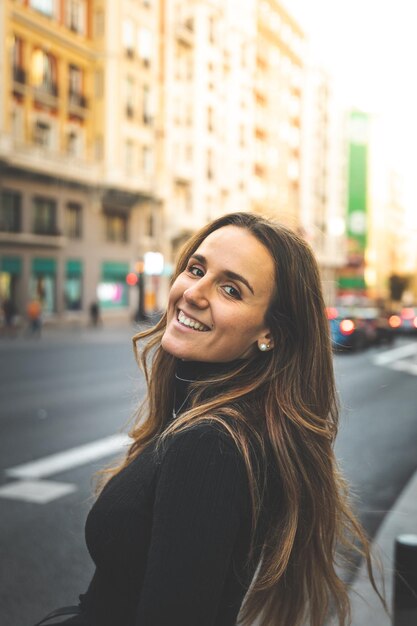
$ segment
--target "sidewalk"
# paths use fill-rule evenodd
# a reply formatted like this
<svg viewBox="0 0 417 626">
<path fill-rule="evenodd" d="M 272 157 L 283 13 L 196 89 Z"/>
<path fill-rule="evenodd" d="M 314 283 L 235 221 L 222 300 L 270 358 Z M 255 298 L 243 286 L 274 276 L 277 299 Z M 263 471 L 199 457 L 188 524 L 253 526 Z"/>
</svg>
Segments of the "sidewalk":
<svg viewBox="0 0 417 626">
<path fill-rule="evenodd" d="M 394 568 L 394 546 L 396 537 L 402 534 L 417 534 L 417 470 L 400 495 L 395 504 L 384 520 L 373 542 L 373 552 L 381 559 L 385 581 L 387 605 L 392 613 L 393 572 Z M 352 617 L 352 626 L 392 626 L 392 620 L 385 612 L 367 577 L 366 570 L 362 565 L 351 589 Z M 381 576 L 377 570 L 376 579 L 378 586 L 382 589 Z"/>
</svg>

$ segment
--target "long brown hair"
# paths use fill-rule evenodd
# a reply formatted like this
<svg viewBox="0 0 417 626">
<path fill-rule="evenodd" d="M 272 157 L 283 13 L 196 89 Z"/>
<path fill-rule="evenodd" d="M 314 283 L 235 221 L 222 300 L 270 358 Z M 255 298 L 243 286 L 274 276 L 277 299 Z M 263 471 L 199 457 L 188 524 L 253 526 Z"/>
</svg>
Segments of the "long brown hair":
<svg viewBox="0 0 417 626">
<path fill-rule="evenodd" d="M 229 431 L 241 453 L 246 466 L 252 503 L 252 527 L 255 532 L 262 505 L 263 486 L 256 469 L 251 452 L 251 436 L 255 437 L 262 451 L 272 450 L 273 463 L 281 485 L 278 511 L 269 519 L 258 569 L 240 612 L 240 624 L 248 626 L 257 618 L 259 626 L 300 626 L 306 619 L 311 626 L 322 626 L 331 611 L 335 613 L 341 626 L 351 622 L 347 587 L 337 572 L 336 557 L 340 547 L 358 552 L 366 558 L 370 578 L 375 589 L 368 541 L 350 506 L 347 487 L 337 468 L 333 447 L 338 425 L 338 406 L 329 333 L 317 264 L 309 245 L 291 230 L 268 219 L 249 213 L 234 213 L 223 216 L 204 227 L 184 246 L 178 261 L 174 279 L 185 270 L 189 258 L 209 234 L 227 225 L 245 228 L 267 248 L 275 265 L 275 286 L 273 298 L 266 313 L 266 323 L 273 337 L 274 349 L 238 366 L 223 376 L 219 392 L 208 396 L 196 382 L 191 407 L 175 420 L 170 420 L 173 402 L 176 358 L 161 349 L 161 341 L 166 325 L 166 313 L 156 326 L 133 337 L 135 354 L 144 371 L 148 389 L 147 399 L 138 411 L 136 422 L 130 434 L 133 442 L 123 463 L 110 473 L 114 474 L 124 468 L 152 441 L 160 443 L 173 434 L 205 420 L 218 422 Z M 262 412 L 250 410 L 254 397 Z M 138 339 L 147 343 L 139 355 Z M 204 380 L 204 390 L 211 383 Z M 246 403 L 248 411 L 242 410 Z"/>
</svg>

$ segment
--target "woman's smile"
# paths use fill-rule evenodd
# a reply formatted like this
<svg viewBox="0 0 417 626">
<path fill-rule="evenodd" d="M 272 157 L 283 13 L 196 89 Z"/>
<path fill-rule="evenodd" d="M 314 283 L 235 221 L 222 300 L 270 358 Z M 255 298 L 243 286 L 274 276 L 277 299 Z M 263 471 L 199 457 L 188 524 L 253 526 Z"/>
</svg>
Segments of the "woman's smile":
<svg viewBox="0 0 417 626">
<path fill-rule="evenodd" d="M 181 326 L 187 328 L 200 332 L 206 332 L 211 331 L 209 327 L 201 322 L 190 316 L 180 309 L 178 309 L 177 320 Z"/>
</svg>

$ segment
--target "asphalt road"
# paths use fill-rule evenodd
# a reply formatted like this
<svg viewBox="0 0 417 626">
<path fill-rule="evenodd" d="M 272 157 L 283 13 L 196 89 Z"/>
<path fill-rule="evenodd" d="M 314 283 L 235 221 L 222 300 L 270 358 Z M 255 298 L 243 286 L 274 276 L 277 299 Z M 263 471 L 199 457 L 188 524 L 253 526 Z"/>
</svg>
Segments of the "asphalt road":
<svg viewBox="0 0 417 626">
<path fill-rule="evenodd" d="M 0 626 L 30 626 L 46 612 L 60 605 L 76 603 L 91 578 L 93 567 L 84 543 L 84 521 L 93 499 L 92 475 L 116 457 L 122 443 L 112 436 L 122 431 L 143 393 L 143 381 L 138 371 L 131 348 L 132 329 L 115 330 L 100 329 L 81 331 L 51 331 L 39 341 L 26 339 L 1 339 L 0 344 L 0 460 Z M 417 467 L 415 444 L 417 437 L 417 342 L 401 338 L 394 347 L 373 348 L 357 354 L 335 355 L 336 373 L 342 408 L 341 428 L 336 447 L 337 456 L 357 496 L 357 508 L 369 533 L 373 535 L 405 484 Z M 108 451 L 97 449 L 97 441 Z"/>
</svg>

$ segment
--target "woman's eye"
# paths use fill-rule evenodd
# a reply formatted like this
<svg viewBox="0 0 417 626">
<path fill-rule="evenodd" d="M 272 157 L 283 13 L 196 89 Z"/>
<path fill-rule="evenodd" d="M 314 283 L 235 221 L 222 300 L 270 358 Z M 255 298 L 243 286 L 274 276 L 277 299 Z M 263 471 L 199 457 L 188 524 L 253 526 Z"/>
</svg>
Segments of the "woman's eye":
<svg viewBox="0 0 417 626">
<path fill-rule="evenodd" d="M 227 284 L 224 288 L 225 292 L 230 296 L 234 298 L 239 299 L 241 298 L 240 293 L 235 287 L 228 285 Z"/>
<path fill-rule="evenodd" d="M 188 267 L 188 272 L 194 275 L 195 276 L 201 277 L 204 276 L 204 273 L 202 269 L 197 266 L 193 265 L 192 265 Z"/>
</svg>

